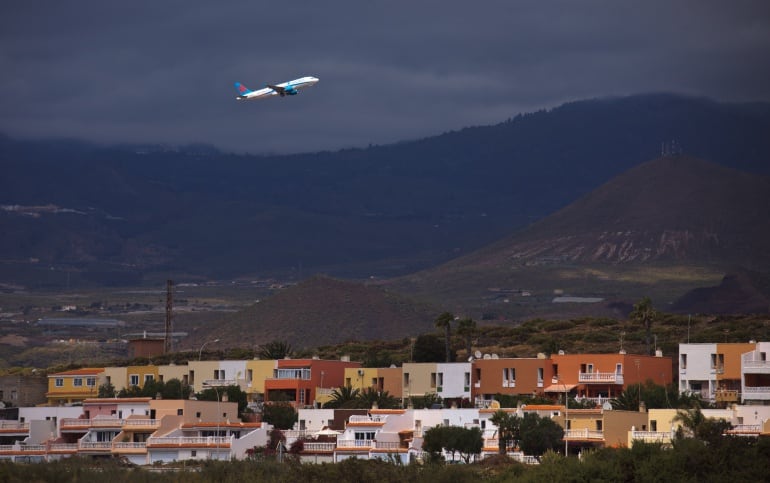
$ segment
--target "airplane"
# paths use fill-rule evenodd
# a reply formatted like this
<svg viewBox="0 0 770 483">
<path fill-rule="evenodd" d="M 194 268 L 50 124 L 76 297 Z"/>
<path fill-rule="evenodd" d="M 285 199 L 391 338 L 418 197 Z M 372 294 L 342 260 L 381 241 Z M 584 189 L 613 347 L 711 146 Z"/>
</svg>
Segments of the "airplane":
<svg viewBox="0 0 770 483">
<path fill-rule="evenodd" d="M 238 93 L 237 100 L 245 100 L 260 99 L 278 95 L 282 97 L 289 95 L 294 95 L 298 94 L 298 89 L 314 85 L 320 80 L 316 77 L 308 76 L 275 85 L 268 84 L 265 88 L 253 91 L 249 89 L 239 82 L 235 82 L 235 87 Z"/>
</svg>

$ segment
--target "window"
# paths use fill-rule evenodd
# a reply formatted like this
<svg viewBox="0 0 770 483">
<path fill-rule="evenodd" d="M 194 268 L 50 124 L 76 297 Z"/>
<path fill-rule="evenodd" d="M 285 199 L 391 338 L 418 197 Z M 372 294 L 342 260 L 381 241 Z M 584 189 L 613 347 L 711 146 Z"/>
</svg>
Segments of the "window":
<svg viewBox="0 0 770 483">
<path fill-rule="evenodd" d="M 11 390 L 11 400 L 14 401 L 17 399 L 17 391 L 15 390 Z"/>
<path fill-rule="evenodd" d="M 131 374 L 129 377 L 129 385 L 132 386 L 138 386 L 139 384 L 139 375 L 137 374 Z"/>
<path fill-rule="evenodd" d="M 177 414 L 178 416 L 182 416 L 183 414 L 183 409 L 179 408 L 181 409 L 177 409 Z"/>
<path fill-rule="evenodd" d="M 653 432 L 657 432 L 657 421 L 655 420 L 651 420 L 650 423 L 650 430 Z"/>
<path fill-rule="evenodd" d="M 83 385 L 83 379 L 81 378 L 74 378 L 73 383 L 74 386 L 77 387 L 82 387 Z"/>
<path fill-rule="evenodd" d="M 469 387 L 470 385 L 470 372 L 465 372 L 464 375 L 464 385 L 465 387 Z"/>
<path fill-rule="evenodd" d="M 684 370 L 687 369 L 687 354 L 680 354 L 680 368 Z"/>
<path fill-rule="evenodd" d="M 199 411 L 197 412 L 196 413 L 196 418 L 200 418 L 201 416 L 201 412 Z"/>
<path fill-rule="evenodd" d="M 617 363 L 616 366 L 616 374 L 618 375 L 622 375 L 623 373 L 622 369 L 622 365 L 621 363 Z"/>
<path fill-rule="evenodd" d="M 191 457 L 196 457 L 197 455 L 197 450 L 191 450 Z"/>
<path fill-rule="evenodd" d="M 154 380 L 154 376 L 151 374 L 146 374 L 144 378 L 145 382 L 145 383 L 150 382 Z"/>
<path fill-rule="evenodd" d="M 251 382 L 253 379 L 253 371 L 252 369 L 248 369 L 247 372 L 247 382 Z"/>
<path fill-rule="evenodd" d="M 603 425 L 603 424 L 602 420 L 596 420 L 596 430 L 598 431 L 602 431 Z"/>
<path fill-rule="evenodd" d="M 438 378 L 437 385 L 439 386 L 443 386 L 444 382 L 444 380 L 443 373 L 438 373 Z"/>
<path fill-rule="evenodd" d="M 711 369 L 716 368 L 716 360 L 717 362 L 716 356 L 718 355 L 714 354 L 711 354 Z"/>
<path fill-rule="evenodd" d="M 403 385 L 404 387 L 408 387 L 409 385 L 409 373 L 405 372 L 404 374 L 403 372 Z"/>
<path fill-rule="evenodd" d="M 543 381 L 543 377 L 544 369 L 542 368 L 538 368 L 537 371 L 537 377 L 538 383 L 542 383 Z"/>
<path fill-rule="evenodd" d="M 63 387 L 63 378 L 56 378 L 55 381 L 55 387 Z"/>
<path fill-rule="evenodd" d="M 430 386 L 431 388 L 435 388 L 437 384 L 437 374 L 435 373 L 431 373 L 430 376 Z"/>
<path fill-rule="evenodd" d="M 370 441 L 375 439 L 375 432 L 355 432 L 355 440 L 358 441 Z"/>
<path fill-rule="evenodd" d="M 96 386 L 96 378 L 92 377 L 90 377 L 86 379 L 86 382 L 87 386 L 92 387 Z"/>
</svg>

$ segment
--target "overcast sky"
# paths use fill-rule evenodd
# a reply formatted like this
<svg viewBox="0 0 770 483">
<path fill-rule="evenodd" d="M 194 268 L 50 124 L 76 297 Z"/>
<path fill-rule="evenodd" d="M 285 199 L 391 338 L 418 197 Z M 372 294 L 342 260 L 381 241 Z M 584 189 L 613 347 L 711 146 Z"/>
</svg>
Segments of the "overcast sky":
<svg viewBox="0 0 770 483">
<path fill-rule="evenodd" d="M 366 146 L 419 138 L 469 126 L 498 123 L 521 112 L 553 107 L 570 100 L 663 91 L 685 93 L 727 101 L 770 100 L 770 1 L 653 0 L 471 1 L 209 1 L 4 1 L 0 9 L 0 132 L 17 137 L 73 137 L 101 143 L 117 142 L 208 143 L 233 152 L 284 153 Z M 321 82 L 296 96 L 247 102 L 236 102 L 233 83 L 238 80 L 253 89 L 307 75 L 319 77 Z"/>
</svg>

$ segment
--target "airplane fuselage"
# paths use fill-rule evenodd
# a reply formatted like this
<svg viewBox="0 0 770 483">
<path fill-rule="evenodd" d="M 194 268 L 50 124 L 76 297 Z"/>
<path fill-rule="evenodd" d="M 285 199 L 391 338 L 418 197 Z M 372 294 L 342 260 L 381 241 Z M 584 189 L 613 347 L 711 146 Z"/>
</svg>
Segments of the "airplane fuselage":
<svg viewBox="0 0 770 483">
<path fill-rule="evenodd" d="M 251 100 L 267 98 L 278 95 L 282 97 L 288 95 L 296 95 L 299 89 L 311 86 L 317 83 L 319 79 L 311 76 L 307 76 L 279 84 L 273 85 L 268 85 L 264 88 L 253 91 L 246 90 L 236 98 L 239 100 Z M 242 86 L 236 83 L 236 88 L 240 90 Z"/>
</svg>

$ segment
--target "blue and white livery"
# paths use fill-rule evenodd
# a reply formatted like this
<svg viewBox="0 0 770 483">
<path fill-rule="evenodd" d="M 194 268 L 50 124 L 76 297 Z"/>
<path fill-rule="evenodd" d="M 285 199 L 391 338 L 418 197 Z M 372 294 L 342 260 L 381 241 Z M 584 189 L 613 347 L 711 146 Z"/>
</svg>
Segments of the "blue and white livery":
<svg viewBox="0 0 770 483">
<path fill-rule="evenodd" d="M 299 89 L 311 86 L 317 83 L 320 80 L 316 77 L 308 76 L 286 82 L 280 84 L 272 85 L 268 84 L 265 88 L 253 91 L 249 89 L 239 82 L 235 82 L 235 87 L 238 93 L 237 100 L 243 100 L 261 99 L 277 95 L 283 97 L 289 95 L 296 95 Z"/>
</svg>

